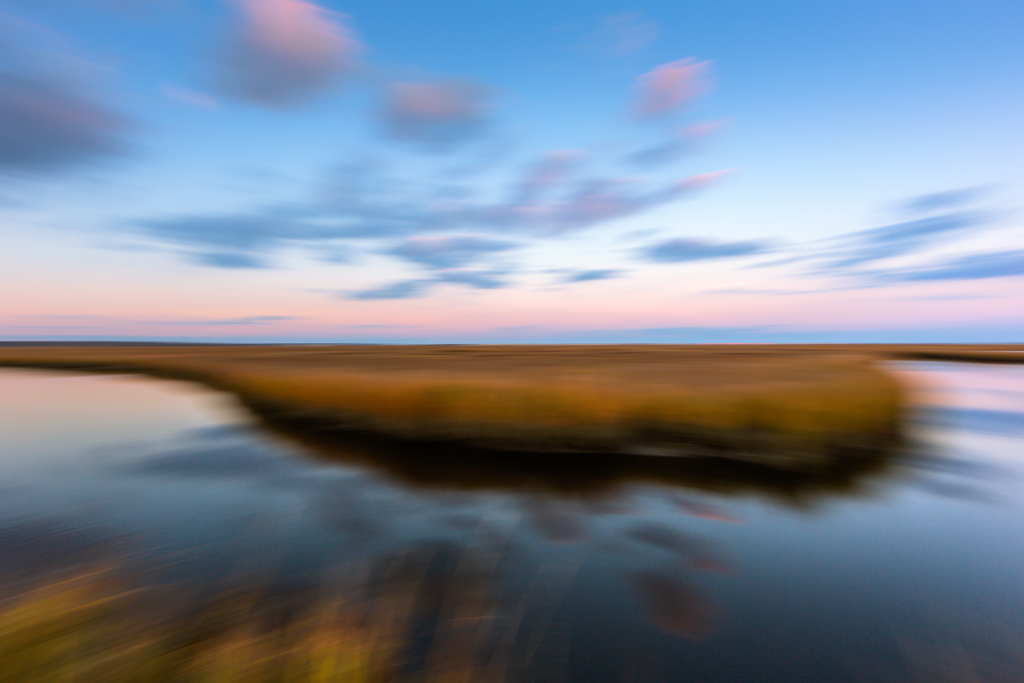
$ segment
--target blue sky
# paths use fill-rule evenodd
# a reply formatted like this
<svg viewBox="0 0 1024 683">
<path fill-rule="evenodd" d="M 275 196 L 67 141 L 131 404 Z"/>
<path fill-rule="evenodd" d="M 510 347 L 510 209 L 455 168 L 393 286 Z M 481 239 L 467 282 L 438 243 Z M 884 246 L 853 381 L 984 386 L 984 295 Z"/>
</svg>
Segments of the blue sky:
<svg viewBox="0 0 1024 683">
<path fill-rule="evenodd" d="M 1012 2 L 646 3 L 311 2 L 286 0 L 0 0 L 0 288 L 0 334 L 7 338 L 225 339 L 283 341 L 1020 341 L 1024 334 L 1024 233 L 1021 229 L 1024 51 L 1018 39 L 1024 8 Z"/>
</svg>

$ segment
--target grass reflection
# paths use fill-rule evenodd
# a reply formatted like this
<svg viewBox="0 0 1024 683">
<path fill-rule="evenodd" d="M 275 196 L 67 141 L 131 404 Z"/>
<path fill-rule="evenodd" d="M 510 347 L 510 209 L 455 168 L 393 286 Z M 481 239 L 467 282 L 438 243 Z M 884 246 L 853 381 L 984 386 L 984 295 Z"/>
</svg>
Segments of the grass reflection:
<svg viewBox="0 0 1024 683">
<path fill-rule="evenodd" d="M 460 549 L 436 544 L 382 559 L 367 567 L 347 567 L 347 581 L 329 580 L 308 588 L 238 583 L 232 589 L 206 593 L 179 586 L 140 586 L 121 570 L 97 569 L 43 585 L 0 604 L 0 679 L 7 683 L 216 683 L 429 682 L 474 681 L 499 683 L 532 679 L 542 662 L 534 662 L 540 649 L 555 641 L 550 615 L 537 614 L 531 605 L 531 590 L 512 591 L 495 577 L 502 553 L 482 547 Z M 548 594 L 547 604 L 557 604 L 561 596 Z M 536 578 L 525 587 L 536 588 Z"/>
<path fill-rule="evenodd" d="M 626 503 L 616 498 L 623 486 L 637 482 L 653 483 L 717 494 L 758 494 L 800 507 L 831 496 L 856 495 L 897 470 L 902 450 L 897 446 L 859 451 L 858 457 L 828 459 L 815 468 L 790 469 L 727 457 L 669 457 L 615 453 L 571 453 L 515 452 L 478 448 L 450 442 L 410 442 L 368 433 L 338 432 L 320 429 L 293 418 L 267 415 L 261 417 L 262 427 L 287 442 L 298 444 L 307 452 L 325 460 L 368 466 L 415 487 L 557 494 L 589 502 L 599 507 Z M 732 521 L 713 506 L 679 493 L 671 502 L 689 515 L 723 521 Z"/>
</svg>

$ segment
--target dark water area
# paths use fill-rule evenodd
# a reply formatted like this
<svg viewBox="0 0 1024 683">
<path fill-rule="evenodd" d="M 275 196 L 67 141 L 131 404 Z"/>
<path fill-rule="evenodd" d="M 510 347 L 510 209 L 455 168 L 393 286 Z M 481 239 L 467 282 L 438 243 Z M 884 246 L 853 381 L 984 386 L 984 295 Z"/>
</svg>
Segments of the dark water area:
<svg viewBox="0 0 1024 683">
<path fill-rule="evenodd" d="M 891 366 L 918 387 L 910 443 L 898 453 L 880 454 L 878 461 L 812 475 L 785 475 L 733 464 L 639 457 L 628 460 L 554 455 L 488 457 L 434 446 L 417 449 L 296 434 L 255 419 L 229 397 L 181 383 L 126 376 L 97 376 L 0 370 L 0 587 L 6 596 L 77 569 L 115 561 L 133 581 L 172 587 L 183 596 L 256 582 L 283 605 L 303 603 L 326 582 L 346 582 L 381 600 L 401 572 L 419 575 L 417 619 L 409 626 L 403 671 L 411 681 L 430 665 L 442 613 L 464 615 L 448 622 L 444 637 L 455 638 L 452 623 L 469 620 L 484 601 L 495 625 L 485 649 L 519 681 L 1021 681 L 1024 666 L 1024 367 L 902 362 Z"/>
</svg>

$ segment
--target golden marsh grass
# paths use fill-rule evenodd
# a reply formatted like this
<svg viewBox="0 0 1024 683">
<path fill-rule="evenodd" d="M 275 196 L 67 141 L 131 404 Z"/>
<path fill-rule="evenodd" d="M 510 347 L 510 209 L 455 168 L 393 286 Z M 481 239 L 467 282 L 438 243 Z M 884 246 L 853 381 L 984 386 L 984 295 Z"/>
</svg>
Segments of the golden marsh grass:
<svg viewBox="0 0 1024 683">
<path fill-rule="evenodd" d="M 516 680 L 534 680 L 540 663 L 529 660 L 551 626 L 542 614 L 532 614 L 536 599 L 528 585 L 512 588 L 501 585 L 498 569 L 504 549 L 484 543 L 458 548 L 429 544 L 363 563 L 335 567 L 342 571 L 313 582 L 300 592 L 285 584 L 236 577 L 211 588 L 193 584 L 140 584 L 115 557 L 105 566 L 61 578 L 41 577 L 37 587 L 0 600 L 0 680 L 4 683 L 316 683 L 450 683 L 506 683 Z M 423 642 L 426 631 L 434 636 Z"/>
<path fill-rule="evenodd" d="M 405 439 L 454 440 L 501 448 L 545 450 L 616 451 L 644 448 L 688 449 L 697 446 L 757 459 L 787 453 L 789 462 L 812 462 L 837 449 L 879 447 L 897 436 L 905 389 L 876 362 L 896 358 L 930 358 L 940 354 L 1012 362 L 1023 347 L 847 345 L 625 345 L 579 346 L 160 345 L 0 346 L 0 364 L 143 374 L 190 379 L 233 393 L 259 412 L 316 423 L 323 428 L 363 430 Z"/>
<path fill-rule="evenodd" d="M 267 606 L 258 592 L 209 598 L 198 611 L 170 614 L 143 589 L 127 589 L 101 571 L 77 576 L 43 586 L 0 605 L 0 682 L 13 683 L 385 683 L 398 680 L 415 606 L 415 585 L 405 586 L 370 603 L 355 597 L 357 590 L 328 591 L 285 619 L 266 619 Z M 503 667 L 490 667 L 492 677 L 481 677 L 480 652 L 449 647 L 444 651 L 445 666 L 434 666 L 422 680 L 505 681 Z"/>
</svg>

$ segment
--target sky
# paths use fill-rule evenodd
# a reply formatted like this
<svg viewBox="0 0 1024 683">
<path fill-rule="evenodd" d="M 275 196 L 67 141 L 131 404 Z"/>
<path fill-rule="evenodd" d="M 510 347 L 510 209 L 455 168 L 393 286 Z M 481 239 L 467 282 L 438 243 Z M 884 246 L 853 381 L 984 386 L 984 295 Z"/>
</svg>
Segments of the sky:
<svg viewBox="0 0 1024 683">
<path fill-rule="evenodd" d="M 1015 1 L 905 0 L 634 2 L 307 0 L 0 0 L 0 339 L 431 343 L 1024 342 L 1024 42 L 1024 5 Z"/>
</svg>

